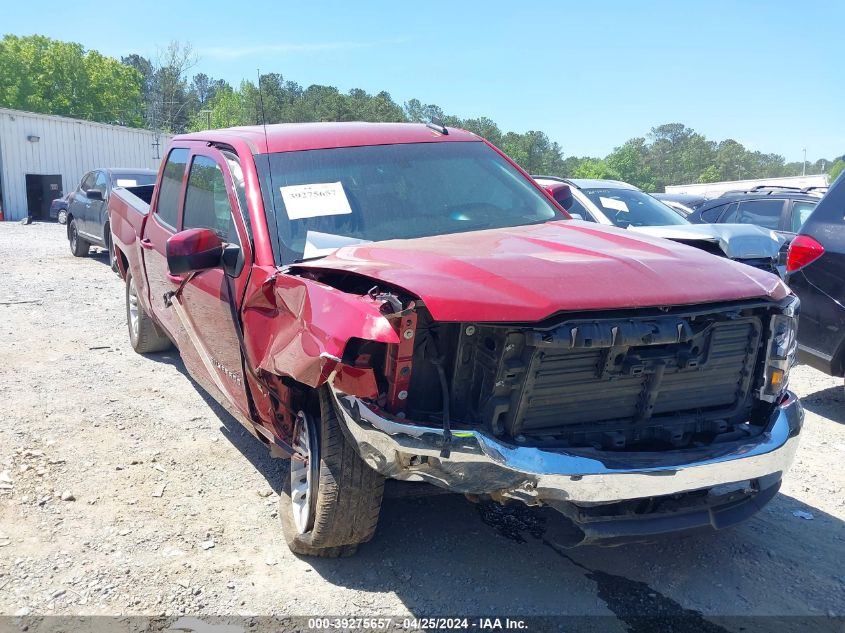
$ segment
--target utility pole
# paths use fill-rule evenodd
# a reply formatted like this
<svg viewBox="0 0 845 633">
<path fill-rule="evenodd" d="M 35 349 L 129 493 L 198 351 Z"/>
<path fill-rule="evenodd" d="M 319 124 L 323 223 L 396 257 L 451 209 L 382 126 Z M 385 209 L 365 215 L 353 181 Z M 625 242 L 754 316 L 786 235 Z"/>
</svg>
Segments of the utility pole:
<svg viewBox="0 0 845 633">
<path fill-rule="evenodd" d="M 155 140 L 152 144 L 153 152 L 153 160 L 161 160 L 160 151 L 160 132 L 157 123 L 157 105 L 154 101 L 151 108 L 152 119 L 151 124 L 151 128 L 155 135 Z"/>
<path fill-rule="evenodd" d="M 803 155 L 802 172 L 802 176 L 806 176 L 806 148 L 803 148 Z"/>
<path fill-rule="evenodd" d="M 200 110 L 200 113 L 202 113 L 206 114 L 207 124 L 207 130 L 211 130 L 211 119 L 212 113 L 213 111 L 209 109 L 203 109 L 205 110 Z"/>
</svg>

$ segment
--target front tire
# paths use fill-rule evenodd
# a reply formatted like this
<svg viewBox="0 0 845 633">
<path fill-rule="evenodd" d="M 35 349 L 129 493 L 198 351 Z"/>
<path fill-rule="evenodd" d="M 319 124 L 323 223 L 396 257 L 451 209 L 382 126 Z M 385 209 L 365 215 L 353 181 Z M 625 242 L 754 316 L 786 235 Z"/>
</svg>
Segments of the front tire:
<svg viewBox="0 0 845 633">
<path fill-rule="evenodd" d="M 138 296 L 134 281 L 131 273 L 127 273 L 126 282 L 126 311 L 130 342 L 135 352 L 142 354 L 165 351 L 172 346 L 170 339 L 162 332 L 151 318 L 144 310 Z"/>
<path fill-rule="evenodd" d="M 62 225 L 66 225 L 67 223 L 67 211 L 63 209 L 60 209 L 57 214 L 57 222 Z"/>
<path fill-rule="evenodd" d="M 90 244 L 85 240 L 79 236 L 77 221 L 72 218 L 68 230 L 68 234 L 70 249 L 72 253 L 75 257 L 85 257 L 89 254 Z"/>
<path fill-rule="evenodd" d="M 354 554 L 359 544 L 370 540 L 374 534 L 378 520 L 384 488 L 384 478 L 361 460 L 354 447 L 343 433 L 327 386 L 319 390 L 320 420 L 311 420 L 307 414 L 300 412 L 294 444 L 301 459 L 292 458 L 290 476 L 286 477 L 280 500 L 279 512 L 286 541 L 292 552 L 300 555 L 324 557 L 344 557 Z"/>
</svg>

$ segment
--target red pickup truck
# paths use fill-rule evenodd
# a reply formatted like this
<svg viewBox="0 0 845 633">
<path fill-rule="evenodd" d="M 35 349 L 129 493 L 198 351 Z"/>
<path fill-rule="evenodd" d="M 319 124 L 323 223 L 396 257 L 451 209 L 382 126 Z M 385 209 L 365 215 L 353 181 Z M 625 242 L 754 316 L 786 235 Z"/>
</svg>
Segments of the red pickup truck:
<svg viewBox="0 0 845 633">
<path fill-rule="evenodd" d="M 786 386 L 794 355 L 798 301 L 776 276 L 670 241 L 570 219 L 561 206 L 503 153 L 471 132 L 421 124 L 320 123 L 215 130 L 174 137 L 154 186 L 115 190 L 110 202 L 111 230 L 126 294 L 130 344 L 141 354 L 177 346 L 191 375 L 276 456 L 292 458 L 279 512 L 287 542 L 295 553 L 324 556 L 348 555 L 375 533 L 385 478 L 428 482 L 479 499 L 552 506 L 573 522 L 573 543 L 636 541 L 669 532 L 729 526 L 753 514 L 775 495 L 797 447 L 804 411 Z"/>
</svg>

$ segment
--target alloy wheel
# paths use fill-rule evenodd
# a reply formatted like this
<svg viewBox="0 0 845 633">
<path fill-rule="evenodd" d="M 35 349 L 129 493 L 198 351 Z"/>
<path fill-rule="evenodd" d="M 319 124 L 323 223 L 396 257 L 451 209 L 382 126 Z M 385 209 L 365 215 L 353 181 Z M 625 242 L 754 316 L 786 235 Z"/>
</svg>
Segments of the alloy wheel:
<svg viewBox="0 0 845 633">
<path fill-rule="evenodd" d="M 294 454 L 291 459 L 290 472 L 290 487 L 291 507 L 295 526 L 300 534 L 304 534 L 312 528 L 314 519 L 314 507 L 316 502 L 319 462 L 319 446 L 315 426 L 309 417 L 303 412 L 298 413 L 296 425 L 296 433 L 293 444 Z"/>
<path fill-rule="evenodd" d="M 139 320 L 140 316 L 139 311 L 140 310 L 138 298 L 134 282 L 134 279 L 130 278 L 129 282 L 128 299 L 128 312 L 129 324 L 133 339 L 137 339 L 139 330 Z"/>
</svg>

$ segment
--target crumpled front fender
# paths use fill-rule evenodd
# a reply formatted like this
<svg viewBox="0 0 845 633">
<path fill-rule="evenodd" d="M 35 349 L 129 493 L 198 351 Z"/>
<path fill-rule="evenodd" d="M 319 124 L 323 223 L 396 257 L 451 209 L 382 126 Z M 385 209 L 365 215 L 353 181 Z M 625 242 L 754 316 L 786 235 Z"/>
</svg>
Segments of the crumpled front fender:
<svg viewBox="0 0 845 633">
<path fill-rule="evenodd" d="M 349 340 L 355 338 L 390 344 L 399 342 L 398 334 L 380 310 L 381 303 L 368 297 L 348 293 L 307 278 L 278 273 L 268 276 L 261 284 L 250 284 L 242 309 L 245 344 L 251 366 L 281 376 L 288 376 L 299 382 L 312 387 L 320 387 L 338 365 Z"/>
</svg>

